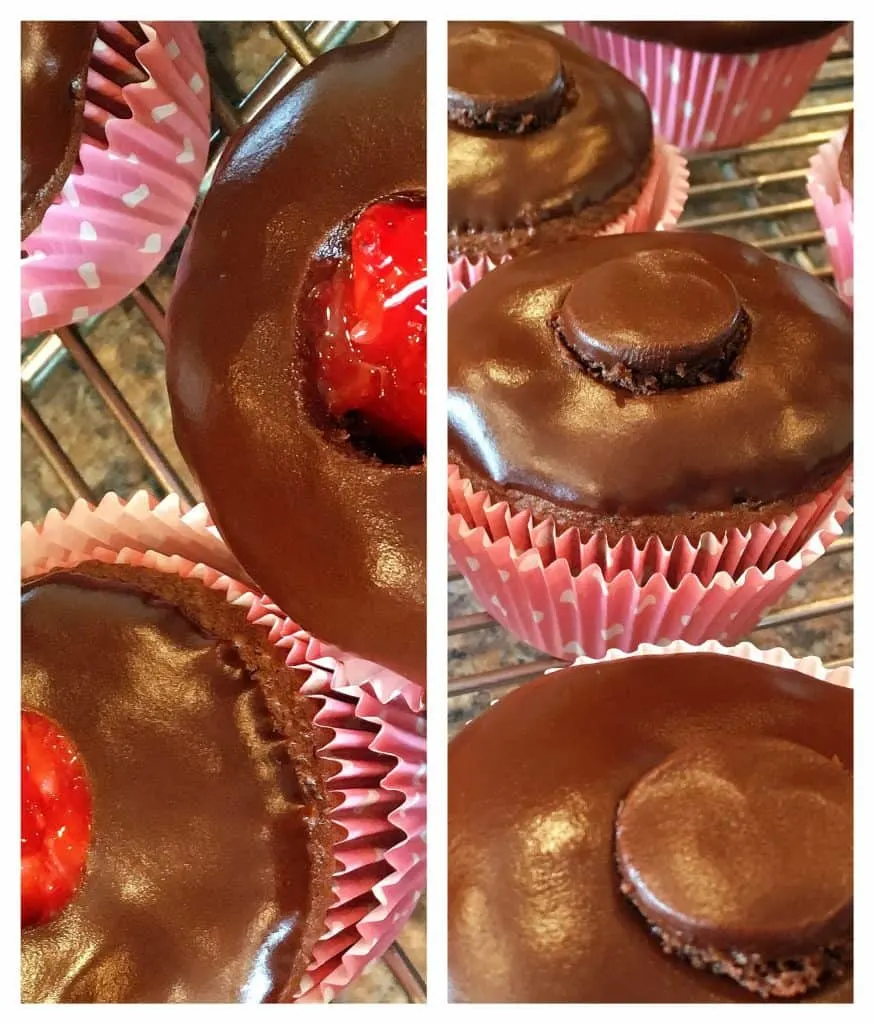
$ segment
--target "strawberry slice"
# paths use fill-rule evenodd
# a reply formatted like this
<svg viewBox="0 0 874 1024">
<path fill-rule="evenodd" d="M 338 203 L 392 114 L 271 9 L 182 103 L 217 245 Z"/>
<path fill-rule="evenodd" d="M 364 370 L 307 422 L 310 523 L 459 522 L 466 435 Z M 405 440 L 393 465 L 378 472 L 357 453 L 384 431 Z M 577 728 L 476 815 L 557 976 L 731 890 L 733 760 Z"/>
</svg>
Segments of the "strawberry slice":
<svg viewBox="0 0 874 1024">
<path fill-rule="evenodd" d="M 315 287 L 312 297 L 321 334 L 317 344 L 320 390 L 330 413 L 339 420 L 354 412 L 365 430 L 373 433 L 398 448 L 425 447 L 426 429 L 426 207 L 400 200 L 377 203 L 363 211 L 352 231 L 348 255 L 340 261 L 332 277 Z"/>
<path fill-rule="evenodd" d="M 56 916 L 69 902 L 82 880 L 88 853 L 92 813 L 90 786 L 83 763 L 73 743 L 54 722 L 37 712 L 28 709 L 21 712 L 22 802 L 21 833 L 21 927 L 46 923 Z"/>
</svg>

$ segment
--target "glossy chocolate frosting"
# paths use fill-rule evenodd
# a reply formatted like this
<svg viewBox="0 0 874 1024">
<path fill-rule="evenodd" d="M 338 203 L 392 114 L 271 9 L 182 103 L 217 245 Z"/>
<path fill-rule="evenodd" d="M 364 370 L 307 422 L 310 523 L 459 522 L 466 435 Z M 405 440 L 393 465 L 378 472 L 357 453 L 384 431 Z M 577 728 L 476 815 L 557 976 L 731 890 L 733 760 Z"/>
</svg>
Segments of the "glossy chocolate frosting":
<svg viewBox="0 0 874 1024">
<path fill-rule="evenodd" d="M 26 22 L 21 22 L 21 235 L 23 239 L 38 226 L 45 212 L 59 193 L 76 162 L 82 130 L 87 73 L 96 31 L 95 22 Z"/>
<path fill-rule="evenodd" d="M 758 52 L 801 44 L 820 39 L 847 23 L 806 21 L 800 22 L 773 21 L 759 22 L 726 22 L 710 21 L 698 22 L 676 21 L 641 22 L 624 21 L 620 22 L 591 22 L 596 26 L 637 39 L 670 44 L 693 51 L 725 54 Z"/>
<path fill-rule="evenodd" d="M 167 374 L 175 436 L 225 540 L 258 585 L 294 619 L 323 640 L 388 667 L 422 684 L 425 672 L 425 466 L 390 465 L 359 451 L 327 416 L 317 390 L 312 340 L 303 312 L 316 261 L 338 253 L 353 217 L 380 197 L 425 194 L 425 30 L 422 24 L 403 24 L 377 41 L 335 49 L 306 68 L 232 141 L 221 162 L 183 254 L 169 315 Z"/>
<path fill-rule="evenodd" d="M 850 936 L 853 898 L 853 845 L 852 778 L 843 766 L 809 748 L 774 737 L 715 737 L 682 747 L 640 778 L 626 795 L 616 817 L 616 858 L 631 900 L 653 926 L 684 945 L 757 955 L 770 960 L 801 957 Z"/>
<path fill-rule="evenodd" d="M 675 517 L 761 508 L 819 490 L 850 463 L 852 444 L 852 324 L 850 312 L 831 289 L 809 275 L 730 238 L 707 234 L 656 233 L 581 240 L 509 262 L 494 271 L 453 305 L 449 312 L 448 399 L 450 457 L 468 477 L 497 495 L 565 522 L 618 519 L 652 517 L 651 529 L 663 535 L 689 528 Z M 632 394 L 621 382 L 609 382 L 620 366 L 656 393 Z M 727 347 L 731 358 L 726 366 L 712 365 L 711 357 Z"/>
<path fill-rule="evenodd" d="M 22 999 L 26 1002 L 269 1002 L 291 998 L 323 924 L 333 862 L 324 783 L 314 762 L 310 713 L 292 691 L 296 677 L 246 622 L 244 613 L 197 583 L 146 570 L 85 564 L 74 572 L 53 573 L 24 586 L 22 597 L 22 704 L 58 722 L 79 750 L 92 784 L 93 820 L 85 880 L 69 905 L 51 923 L 23 930 L 21 948 Z"/>
<path fill-rule="evenodd" d="M 601 206 L 645 173 L 651 158 L 653 137 L 650 111 L 644 95 L 618 71 L 584 53 L 573 42 L 537 26 L 508 23 L 457 23 L 449 25 L 449 72 L 448 207 L 450 235 L 528 227 L 553 218 L 579 214 L 587 208 Z M 476 112 L 482 122 L 475 127 L 457 123 L 459 106 Z M 507 111 L 530 118 L 523 130 L 505 123 Z M 559 110 L 555 101 L 560 93 L 564 102 Z"/>
<path fill-rule="evenodd" d="M 789 741 L 852 769 L 852 691 L 795 672 L 719 655 L 686 654 L 639 657 L 569 669 L 517 688 L 465 728 L 449 747 L 449 974 L 455 999 L 473 1002 L 757 1002 L 760 998 L 736 984 L 665 953 L 638 910 L 621 894 L 613 828 L 620 805 L 643 777 L 682 748 L 760 738 Z M 757 783 L 760 800 L 769 800 L 773 823 L 762 808 L 760 820 L 769 833 L 787 809 L 795 817 L 799 807 L 782 780 L 773 783 L 764 771 Z M 831 892 L 833 881 L 814 858 L 793 861 L 800 892 L 821 886 Z M 677 826 L 688 831 L 713 826 L 713 808 L 693 793 Z M 784 866 L 777 855 L 756 859 L 753 885 L 765 887 L 769 876 L 776 891 L 785 886 Z M 831 981 L 805 997 L 806 1001 L 852 1002 L 852 978 Z M 798 833 L 823 853 L 828 839 L 810 836 L 809 824 Z M 687 850 L 697 871 L 704 856 L 693 848 Z M 728 913 L 714 888 L 714 914 Z M 833 866 L 845 878 L 846 858 L 841 854 Z M 752 840 L 744 855 L 752 868 L 755 851 Z M 821 781 L 812 772 L 811 804 Z"/>
</svg>

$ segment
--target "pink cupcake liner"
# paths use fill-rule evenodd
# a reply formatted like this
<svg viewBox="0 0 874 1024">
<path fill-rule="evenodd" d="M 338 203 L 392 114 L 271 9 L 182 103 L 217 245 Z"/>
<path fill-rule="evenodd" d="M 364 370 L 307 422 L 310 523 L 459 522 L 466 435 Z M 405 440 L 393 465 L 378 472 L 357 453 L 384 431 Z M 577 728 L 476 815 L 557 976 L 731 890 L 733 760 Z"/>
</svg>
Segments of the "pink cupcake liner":
<svg viewBox="0 0 874 1024">
<path fill-rule="evenodd" d="M 26 523 L 21 527 L 21 577 L 26 578 L 93 559 L 107 563 L 141 566 L 197 580 L 246 610 L 248 620 L 268 630 L 271 641 L 284 652 L 287 664 L 308 673 L 301 690 L 319 705 L 313 722 L 331 734 L 318 753 L 337 768 L 326 785 L 336 804 L 330 818 L 342 828 L 345 836 L 334 845 L 333 899 L 297 996 L 299 1001 L 328 1002 L 394 941 L 416 904 L 425 886 L 426 763 L 425 718 L 412 707 L 421 701 L 421 691 L 412 685 L 384 700 L 372 682 L 353 683 L 348 679 L 343 660 L 325 655 L 326 647 L 292 622 L 266 598 L 241 579 L 234 559 L 222 544 L 203 505 L 183 515 L 176 495 L 158 502 L 142 491 L 126 503 L 110 493 L 95 507 L 78 500 L 68 516 L 53 509 L 41 525 Z"/>
<path fill-rule="evenodd" d="M 140 23 L 149 41 L 136 49 L 136 58 L 148 76 L 144 82 L 125 85 L 120 90 L 132 117 L 105 117 L 106 148 L 84 136 L 79 155 L 80 166 L 70 174 L 57 201 L 47 211 L 39 227 L 21 244 L 21 334 L 26 336 L 84 320 L 119 302 L 150 275 L 169 249 L 183 227 L 196 198 L 206 164 L 209 139 L 209 91 L 203 51 L 193 22 Z M 89 87 L 102 94 L 111 88 L 118 92 L 93 66 L 89 73 Z M 97 39 L 94 55 L 111 56 L 106 43 Z M 95 118 L 103 113 L 97 106 L 88 104 Z"/>
<path fill-rule="evenodd" d="M 843 129 L 820 147 L 810 161 L 807 179 L 807 189 L 820 225 L 823 230 L 838 293 L 848 305 L 853 306 L 853 247 L 854 235 L 853 212 L 853 197 L 842 184 L 838 168 L 838 163 L 847 130 Z"/>
<path fill-rule="evenodd" d="M 674 228 L 685 207 L 689 189 L 689 170 L 685 158 L 676 148 L 657 137 L 654 144 L 653 165 L 637 201 L 632 207 L 611 223 L 598 231 L 596 235 L 606 235 L 670 229 Z M 449 304 L 498 265 L 486 255 L 475 260 L 459 257 L 449 262 L 448 271 Z M 506 256 L 497 262 L 504 263 L 513 257 Z"/>
<path fill-rule="evenodd" d="M 853 688 L 853 668 L 845 666 L 831 670 L 827 669 L 819 658 L 812 656 L 796 658 L 783 648 L 760 649 L 748 641 L 734 646 L 724 646 L 715 640 L 698 645 L 694 645 L 681 641 L 675 641 L 665 646 L 642 645 L 638 650 L 630 652 L 611 650 L 601 660 L 582 657 L 575 659 L 573 665 L 590 664 L 596 660 L 613 661 L 625 658 L 653 655 L 692 653 L 711 653 L 797 671 L 817 679 L 848 688 Z M 547 670 L 547 675 L 564 669 L 560 667 Z"/>
<path fill-rule="evenodd" d="M 759 138 L 778 126 L 802 99 L 835 43 L 845 32 L 840 28 L 826 37 L 788 47 L 749 54 L 724 54 L 700 53 L 667 44 L 643 41 L 583 22 L 565 22 L 565 34 L 587 52 L 612 65 L 640 87 L 652 106 L 654 126 L 668 141 L 686 150 L 711 150 L 738 146 Z"/>
<path fill-rule="evenodd" d="M 583 541 L 577 529 L 558 532 L 551 518 L 538 523 L 528 511 L 512 512 L 506 502 L 494 502 L 485 491 L 476 491 L 455 465 L 449 468 L 449 548 L 455 562 L 485 610 L 504 627 L 531 646 L 564 660 L 583 655 L 601 659 L 609 649 L 632 650 L 642 643 L 664 643 L 680 639 L 696 644 L 712 638 L 735 641 L 753 628 L 765 608 L 779 600 L 806 566 L 816 560 L 842 531 L 841 527 L 850 514 L 851 470 L 811 502 L 769 524 L 756 524 L 749 531 L 729 530 L 723 539 L 705 533 L 695 545 L 681 536 L 669 548 L 655 537 L 639 548 L 629 536 L 610 546 L 600 534 Z"/>
</svg>

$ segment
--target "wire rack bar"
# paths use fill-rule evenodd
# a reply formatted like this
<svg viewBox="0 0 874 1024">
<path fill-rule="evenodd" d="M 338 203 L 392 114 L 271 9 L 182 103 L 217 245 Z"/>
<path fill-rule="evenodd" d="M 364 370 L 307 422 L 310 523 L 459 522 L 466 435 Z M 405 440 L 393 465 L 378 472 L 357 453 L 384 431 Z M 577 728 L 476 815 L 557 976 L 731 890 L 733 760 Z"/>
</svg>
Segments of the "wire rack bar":
<svg viewBox="0 0 874 1024">
<path fill-rule="evenodd" d="M 384 954 L 382 958 L 406 993 L 411 1003 L 421 1004 L 426 1002 L 426 988 L 424 980 L 399 943 L 394 942 Z"/>
<path fill-rule="evenodd" d="M 94 495 L 85 481 L 61 447 L 55 436 L 46 425 L 26 394 L 21 392 L 21 420 L 26 431 L 38 448 L 43 457 L 74 499 L 83 498 L 88 501 L 94 501 Z"/>
<path fill-rule="evenodd" d="M 194 503 L 194 498 L 188 487 L 175 471 L 163 453 L 149 434 L 127 401 L 93 353 L 76 327 L 64 327 L 57 332 L 73 360 L 85 375 L 114 417 L 121 426 L 149 468 L 166 492 L 177 492 L 189 506 Z"/>
</svg>

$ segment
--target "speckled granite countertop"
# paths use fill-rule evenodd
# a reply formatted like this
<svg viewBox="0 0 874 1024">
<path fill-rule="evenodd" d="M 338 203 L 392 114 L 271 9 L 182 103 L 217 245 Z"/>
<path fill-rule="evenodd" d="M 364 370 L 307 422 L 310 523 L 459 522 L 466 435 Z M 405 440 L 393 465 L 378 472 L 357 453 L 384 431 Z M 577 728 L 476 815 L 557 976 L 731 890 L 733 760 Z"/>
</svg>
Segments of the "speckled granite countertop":
<svg viewBox="0 0 874 1024">
<path fill-rule="evenodd" d="M 163 492 L 124 431 L 77 366 L 65 357 L 25 392 L 96 496 L 112 490 L 125 497 L 143 487 L 159 497 Z M 195 487 L 173 440 L 165 389 L 163 343 L 131 298 L 82 328 L 90 348 L 190 490 Z M 199 25 L 211 74 L 228 97 L 236 103 L 250 91 L 267 69 L 285 52 L 281 42 L 265 23 L 213 23 Z M 26 432 L 22 430 L 21 519 L 41 520 L 51 507 L 67 510 L 73 501 Z M 376 961 L 338 1000 L 345 1002 L 407 1003 L 406 994 L 384 962 Z M 426 968 L 425 943 L 426 902 L 424 896 L 400 937 L 399 943 L 422 977 Z M 147 284 L 162 306 L 166 308 L 181 247 L 181 239 Z M 384 31 L 384 22 L 361 26 L 353 38 L 363 38 Z M 23 344 L 23 355 L 34 346 Z"/>
</svg>

